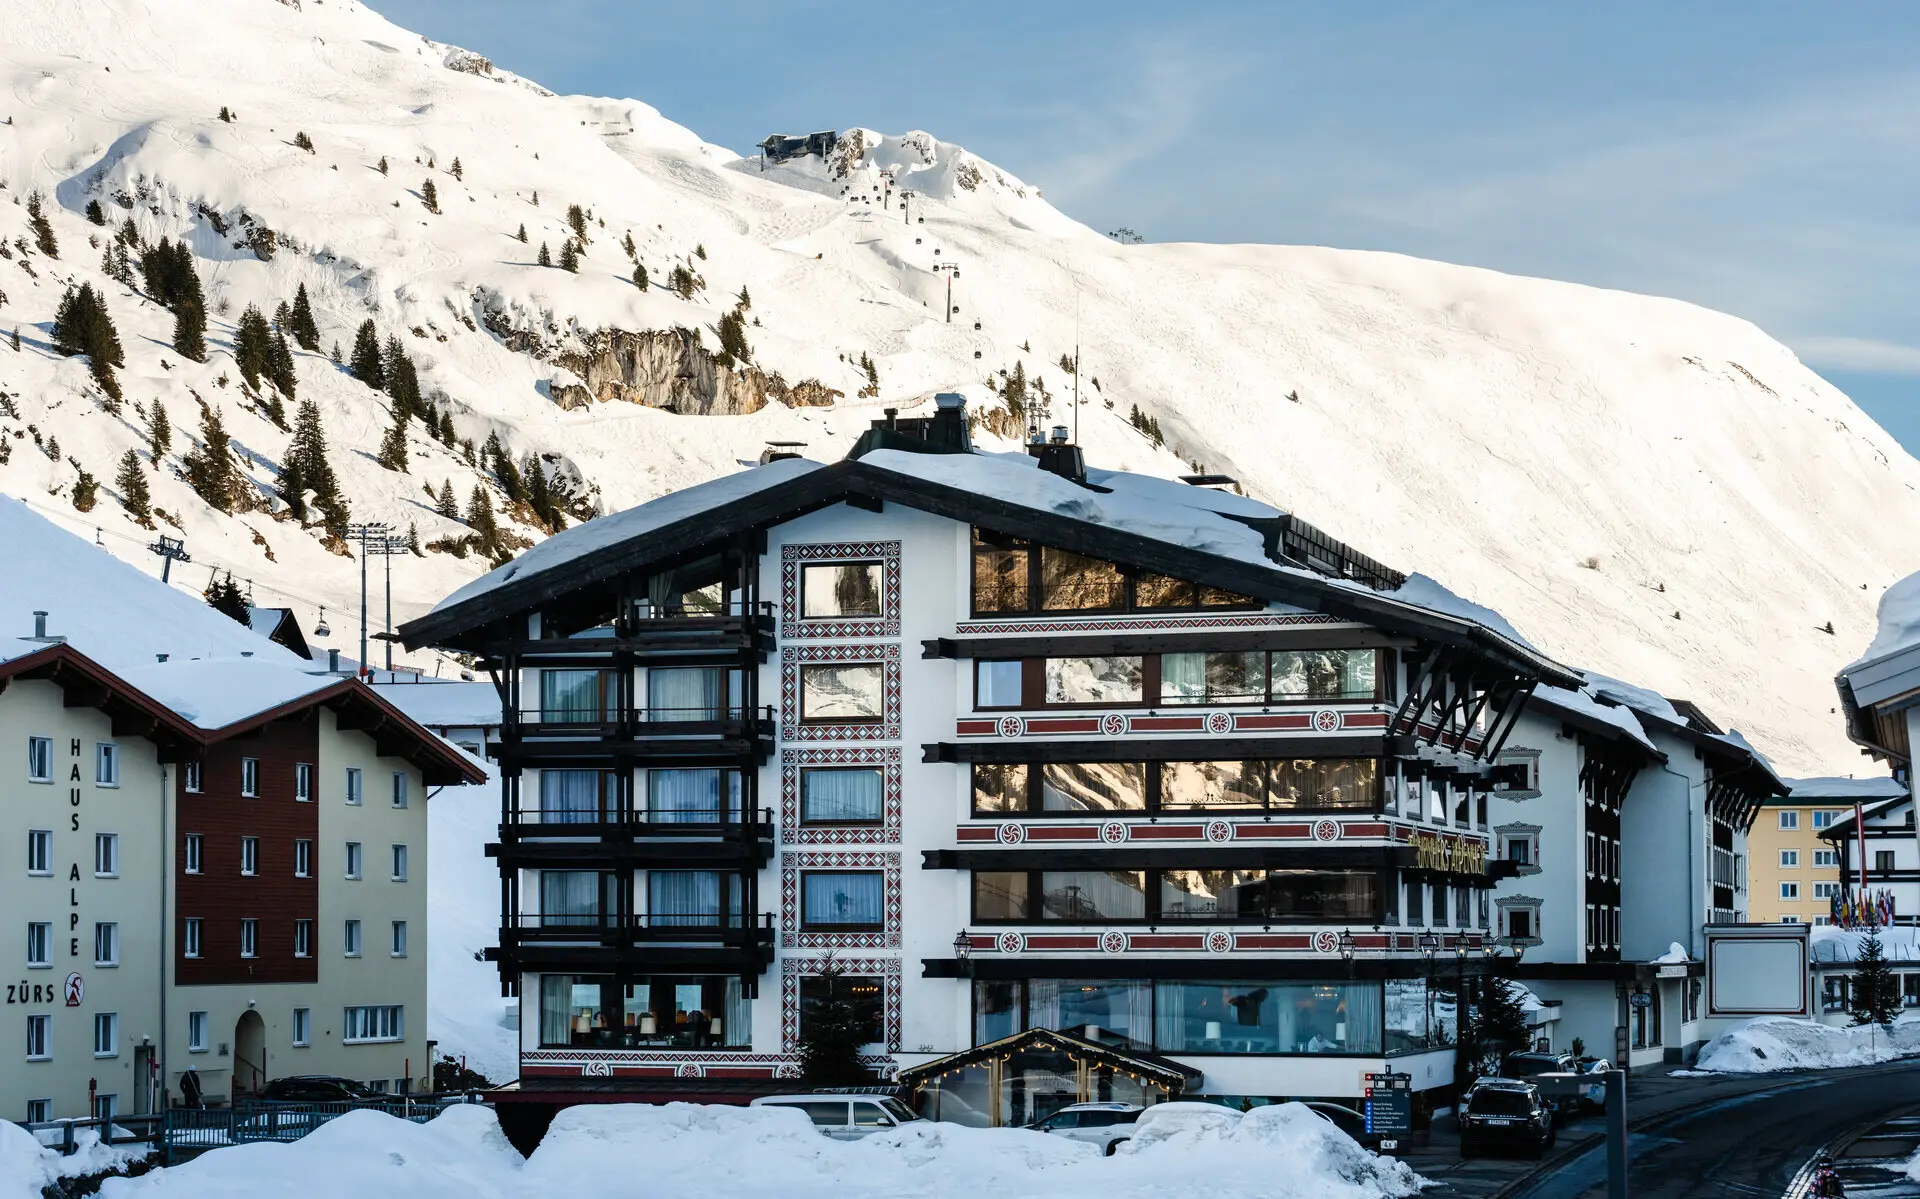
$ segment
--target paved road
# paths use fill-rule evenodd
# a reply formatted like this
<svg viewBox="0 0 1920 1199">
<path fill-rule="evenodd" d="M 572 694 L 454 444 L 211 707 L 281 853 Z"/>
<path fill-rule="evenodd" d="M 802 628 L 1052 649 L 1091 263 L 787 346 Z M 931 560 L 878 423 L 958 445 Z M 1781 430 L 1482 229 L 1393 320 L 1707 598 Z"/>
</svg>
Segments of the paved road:
<svg viewBox="0 0 1920 1199">
<path fill-rule="evenodd" d="M 1920 1197 L 1920 1187 L 1883 1168 L 1920 1140 L 1920 1127 L 1892 1117 L 1920 1106 L 1920 1064 L 1888 1071 L 1794 1078 L 1773 1086 L 1720 1100 L 1655 1123 L 1632 1135 L 1632 1199 L 1700 1199 L 1707 1196 L 1793 1198 L 1807 1160 L 1821 1148 L 1836 1145 L 1849 1196 Z M 1518 1191 L 1512 1199 L 1603 1199 L 1605 1192 L 1605 1154 L 1603 1146 L 1579 1156 Z"/>
</svg>

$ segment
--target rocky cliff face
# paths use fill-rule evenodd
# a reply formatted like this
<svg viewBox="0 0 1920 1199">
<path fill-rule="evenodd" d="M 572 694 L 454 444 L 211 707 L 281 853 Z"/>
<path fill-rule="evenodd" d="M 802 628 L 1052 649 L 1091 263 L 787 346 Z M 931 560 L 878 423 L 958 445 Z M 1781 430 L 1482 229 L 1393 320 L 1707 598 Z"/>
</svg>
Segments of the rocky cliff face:
<svg viewBox="0 0 1920 1199">
<path fill-rule="evenodd" d="M 586 336 L 583 351 L 555 353 L 553 362 L 586 382 L 554 387 L 553 398 L 562 408 L 585 408 L 593 402 L 626 401 L 685 415 L 742 415 L 759 411 L 771 401 L 794 407 L 829 405 L 843 394 L 810 379 L 790 386 L 777 372 L 766 372 L 755 366 L 722 366 L 691 329 L 636 331 L 603 329 Z"/>
</svg>

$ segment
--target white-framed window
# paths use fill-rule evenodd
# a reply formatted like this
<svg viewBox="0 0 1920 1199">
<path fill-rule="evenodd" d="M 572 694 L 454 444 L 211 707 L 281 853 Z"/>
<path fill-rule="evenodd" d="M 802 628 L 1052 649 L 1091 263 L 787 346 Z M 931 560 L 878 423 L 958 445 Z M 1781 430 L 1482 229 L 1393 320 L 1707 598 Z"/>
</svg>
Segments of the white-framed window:
<svg viewBox="0 0 1920 1199">
<path fill-rule="evenodd" d="M 294 935 L 294 957 L 299 958 L 305 958 L 311 956 L 312 950 L 312 934 L 313 920 L 306 918 L 302 918 L 295 921 Z"/>
<path fill-rule="evenodd" d="M 1799 882 L 1780 882 L 1779 887 L 1779 899 L 1784 900 L 1797 900 L 1799 896 Z"/>
<path fill-rule="evenodd" d="M 29 736 L 27 748 L 27 776 L 29 782 L 48 783 L 53 782 L 53 741 L 51 737 Z"/>
<path fill-rule="evenodd" d="M 104 787 L 118 787 L 120 783 L 120 748 L 116 743 L 104 742 L 96 744 L 96 785 Z"/>
<path fill-rule="evenodd" d="M 361 956 L 362 944 L 361 939 L 362 927 L 361 920 L 351 919 L 344 922 L 343 937 L 343 952 L 346 957 L 356 958 Z"/>
<path fill-rule="evenodd" d="M 241 759 L 241 797 L 257 797 L 259 790 L 259 759 L 250 757 Z"/>
<path fill-rule="evenodd" d="M 375 1005 L 346 1007 L 342 1041 L 347 1043 L 403 1040 L 403 1005 Z"/>
<path fill-rule="evenodd" d="M 1799 867 L 1799 851 L 1795 849 L 1781 849 L 1779 853 L 1779 867 L 1783 869 L 1794 869 Z"/>
<path fill-rule="evenodd" d="M 311 1043 L 311 1013 L 309 1008 L 293 1008 L 292 1019 L 291 1039 L 293 1047 L 308 1047 Z"/>
<path fill-rule="evenodd" d="M 184 958 L 196 959 L 201 956 L 202 917 L 189 917 L 184 919 L 182 946 Z"/>
<path fill-rule="evenodd" d="M 409 801 L 409 776 L 404 772 L 394 772 L 392 776 L 392 807 L 399 809 L 407 808 Z"/>
<path fill-rule="evenodd" d="M 303 838 L 294 840 L 294 876 L 300 878 L 305 878 L 311 875 L 312 840 Z"/>
<path fill-rule="evenodd" d="M 187 1036 L 187 1050 L 193 1053 L 204 1053 L 209 1050 L 210 1030 L 210 1022 L 209 1013 L 205 1011 L 192 1011 L 188 1013 Z"/>
<path fill-rule="evenodd" d="M 118 1056 L 119 1041 L 117 1013 L 106 1012 L 94 1014 L 94 1033 L 93 1056 L 99 1058 Z"/>
<path fill-rule="evenodd" d="M 119 943 L 118 926 L 116 922 L 95 922 L 94 966 L 98 967 L 116 967 L 119 963 Z"/>
<path fill-rule="evenodd" d="M 242 836 L 241 841 L 241 858 L 240 873 L 244 876 L 253 876 L 258 874 L 259 864 L 259 838 L 255 836 Z"/>
<path fill-rule="evenodd" d="M 1838 868 L 1838 855 L 1837 850 L 1829 849 L 1814 849 L 1813 854 L 1813 868 L 1817 869 L 1826 868 Z"/>
<path fill-rule="evenodd" d="M 1826 927 L 1831 925 L 1831 918 L 1828 916 L 1815 916 L 1813 921 L 1814 927 Z"/>
<path fill-rule="evenodd" d="M 118 1112 L 117 1099 L 117 1094 L 94 1094 L 91 1113 L 93 1119 L 104 1121 L 112 1121 Z"/>
<path fill-rule="evenodd" d="M 48 876 L 52 874 L 51 857 L 53 834 L 51 830 L 29 830 L 27 836 L 27 870 L 30 875 Z"/>
<path fill-rule="evenodd" d="M 29 922 L 27 926 L 26 947 L 26 964 L 29 969 L 49 969 L 51 965 L 51 922 Z"/>
<path fill-rule="evenodd" d="M 1803 923 L 1802 919 L 1796 915 L 1783 915 L 1780 919 L 1780 923 L 1796 925 Z"/>
<path fill-rule="evenodd" d="M 407 920 L 394 920 L 392 924 L 392 935 L 390 956 L 397 958 L 403 958 L 407 956 Z"/>
<path fill-rule="evenodd" d="M 43 1061 L 51 1059 L 50 1016 L 45 1014 L 31 1014 L 27 1016 L 26 1039 L 26 1058 L 30 1061 Z"/>
<path fill-rule="evenodd" d="M 356 880 L 363 877 L 363 858 L 362 843 L 355 841 L 345 842 L 345 878 Z"/>
<path fill-rule="evenodd" d="M 1777 812 L 1777 828 L 1784 831 L 1797 830 L 1799 826 L 1799 811 L 1792 809 L 1782 809 Z M 1822 827 L 1818 822 L 1820 813 L 1815 812 L 1816 827 Z"/>
<path fill-rule="evenodd" d="M 1842 813 L 1838 810 L 1817 810 L 1813 812 L 1812 827 L 1816 830 L 1829 828 Z"/>
<path fill-rule="evenodd" d="M 184 762 L 181 767 L 183 788 L 187 793 L 200 793 L 202 789 L 202 765 L 199 760 Z"/>
<path fill-rule="evenodd" d="M 200 874 L 202 870 L 203 848 L 203 834 L 190 833 L 185 836 L 184 872 L 188 874 Z"/>
<path fill-rule="evenodd" d="M 118 877 L 118 835 L 114 833 L 96 833 L 94 840 L 94 876 L 99 877 Z"/>
<path fill-rule="evenodd" d="M 312 791 L 313 781 L 313 765 L 309 763 L 295 763 L 295 793 L 294 797 L 297 802 L 310 802 L 313 797 Z"/>
<path fill-rule="evenodd" d="M 254 958 L 258 956 L 257 950 L 258 918 L 243 918 L 240 922 L 240 957 L 245 958 Z"/>
<path fill-rule="evenodd" d="M 363 801 L 363 778 L 361 768 L 350 767 L 345 770 L 345 802 L 350 805 L 361 805 Z"/>
<path fill-rule="evenodd" d="M 1836 881 L 1827 881 L 1823 882 L 1814 882 L 1813 887 L 1813 898 L 1818 899 L 1825 899 L 1830 900 L 1840 893 L 1840 883 Z"/>
<path fill-rule="evenodd" d="M 52 1117 L 51 1098 L 35 1098 L 27 1100 L 26 1107 L 26 1122 L 30 1124 L 51 1122 Z"/>
<path fill-rule="evenodd" d="M 391 846 L 392 852 L 392 871 L 391 876 L 394 881 L 406 881 L 408 877 L 408 846 L 404 844 L 395 844 Z"/>
</svg>

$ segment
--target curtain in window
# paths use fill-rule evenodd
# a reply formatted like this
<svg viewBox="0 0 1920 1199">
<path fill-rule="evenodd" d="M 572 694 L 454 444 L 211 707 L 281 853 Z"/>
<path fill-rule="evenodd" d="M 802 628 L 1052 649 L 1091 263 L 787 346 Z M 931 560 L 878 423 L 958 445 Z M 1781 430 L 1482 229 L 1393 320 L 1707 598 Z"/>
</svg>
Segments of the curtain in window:
<svg viewBox="0 0 1920 1199">
<path fill-rule="evenodd" d="M 543 822 L 556 823 L 592 823 L 600 817 L 601 774 L 596 771 L 578 770 L 542 770 L 540 776 L 540 815 Z"/>
<path fill-rule="evenodd" d="M 1206 655 L 1202 653 L 1168 653 L 1161 656 L 1161 695 L 1164 704 L 1202 703 L 1206 697 Z"/>
<path fill-rule="evenodd" d="M 722 719 L 723 671 L 717 668 L 682 668 L 651 669 L 647 672 L 649 719 L 665 721 L 709 721 Z"/>
<path fill-rule="evenodd" d="M 737 818 L 739 805 L 738 774 L 717 769 L 662 769 L 648 772 L 648 811 L 650 820 L 659 823 L 714 823 Z"/>
<path fill-rule="evenodd" d="M 883 876 L 880 872 L 865 873 L 807 873 L 802 875 L 803 901 L 802 924 L 809 927 L 825 927 L 849 925 L 878 926 L 884 923 Z"/>
<path fill-rule="evenodd" d="M 724 1027 L 717 1038 L 719 1045 L 746 1047 L 751 1046 L 751 1001 L 745 998 L 739 977 L 728 977 L 722 982 L 723 992 L 720 1008 L 724 1019 Z"/>
<path fill-rule="evenodd" d="M 722 875 L 715 871 L 650 871 L 648 875 L 649 924 L 659 927 L 690 927 L 717 928 L 722 925 Z"/>
<path fill-rule="evenodd" d="M 549 974 L 541 976 L 540 1011 L 540 1040 L 542 1045 L 567 1045 L 571 1042 L 570 1013 L 573 980 L 571 976 Z"/>
<path fill-rule="evenodd" d="M 542 923 L 549 926 L 592 926 L 599 922 L 599 874 L 593 871 L 543 870 L 541 874 L 540 884 Z"/>
<path fill-rule="evenodd" d="M 879 823 L 882 819 L 882 771 L 878 768 L 862 769 L 815 769 L 802 771 L 802 819 L 808 822 L 837 823 Z"/>
<path fill-rule="evenodd" d="M 540 689 L 541 701 L 541 719 L 548 722 L 595 721 L 602 719 L 600 672 L 592 670 L 550 670 L 541 671 Z"/>
</svg>

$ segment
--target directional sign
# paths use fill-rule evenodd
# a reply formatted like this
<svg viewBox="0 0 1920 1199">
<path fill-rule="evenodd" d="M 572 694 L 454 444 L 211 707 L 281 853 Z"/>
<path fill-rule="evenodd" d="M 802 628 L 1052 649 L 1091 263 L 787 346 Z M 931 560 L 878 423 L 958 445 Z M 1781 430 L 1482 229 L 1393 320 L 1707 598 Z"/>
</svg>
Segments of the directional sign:
<svg viewBox="0 0 1920 1199">
<path fill-rule="evenodd" d="M 1411 1074 L 1387 1072 L 1365 1074 L 1364 1114 L 1367 1134 L 1382 1137 L 1382 1148 L 1397 1147 L 1387 1139 L 1395 1139 L 1412 1131 Z"/>
</svg>

